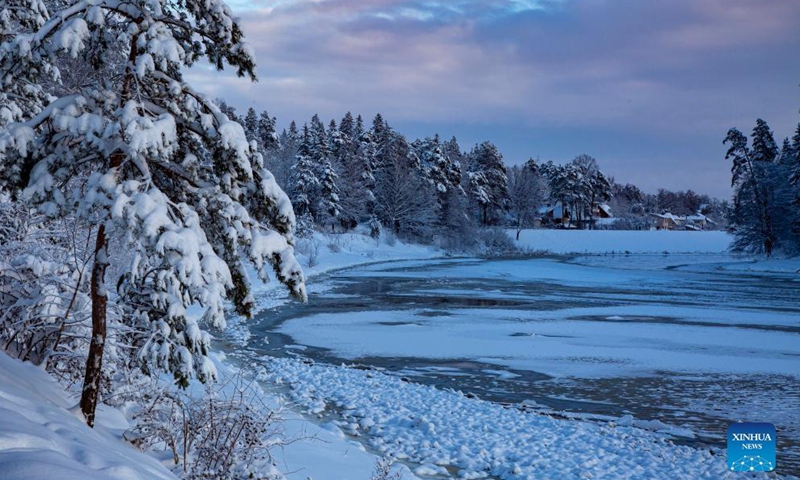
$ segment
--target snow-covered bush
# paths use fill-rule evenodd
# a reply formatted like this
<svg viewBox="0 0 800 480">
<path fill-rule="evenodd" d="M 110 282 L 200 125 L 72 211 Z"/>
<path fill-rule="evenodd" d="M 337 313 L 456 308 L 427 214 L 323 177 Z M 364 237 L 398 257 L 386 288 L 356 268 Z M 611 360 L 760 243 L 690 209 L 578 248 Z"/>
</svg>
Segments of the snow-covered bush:
<svg viewBox="0 0 800 480">
<path fill-rule="evenodd" d="M 380 238 L 382 229 L 380 221 L 374 216 L 370 217 L 368 225 L 369 229 L 369 233 L 371 237 L 377 240 Z"/>
<path fill-rule="evenodd" d="M 313 236 L 299 238 L 297 246 L 297 251 L 306 257 L 306 265 L 309 269 L 315 267 L 319 261 L 319 253 L 321 245 L 318 239 Z"/>
<path fill-rule="evenodd" d="M 396 245 L 398 239 L 396 234 L 391 230 L 387 230 L 383 233 L 384 243 L 389 246 L 392 247 Z"/>
<path fill-rule="evenodd" d="M 341 251 L 344 243 L 345 235 L 343 234 L 327 233 L 329 234 L 325 234 L 326 241 L 326 245 L 329 251 L 333 253 L 337 253 Z"/>
<path fill-rule="evenodd" d="M 480 229 L 477 238 L 479 244 L 477 253 L 486 256 L 499 256 L 513 254 L 519 252 L 514 242 L 506 233 L 502 228 L 488 228 L 486 229 Z"/>
<path fill-rule="evenodd" d="M 85 234 L 74 221 L 51 221 L 33 213 L 21 203 L 7 197 L 0 199 L 0 298 L 0 347 L 12 356 L 38 364 L 47 361 L 49 367 L 65 371 L 86 360 L 78 352 L 87 345 L 88 291 L 85 255 Z"/>
<path fill-rule="evenodd" d="M 143 391 L 133 397 L 137 405 L 133 420 L 136 425 L 125 433 L 125 438 L 142 450 L 156 450 L 167 451 L 173 459 L 175 472 L 186 480 L 232 480 L 245 479 L 262 480 L 282 478 L 270 451 L 285 443 L 281 420 L 276 412 L 261 402 L 258 392 L 237 375 L 228 381 L 207 389 L 205 395 L 198 397 L 155 382 L 150 383 Z"/>
<path fill-rule="evenodd" d="M 387 457 L 383 457 L 376 460 L 375 468 L 369 480 L 400 480 L 402 476 L 399 470 L 392 471 L 393 462 L 391 458 Z"/>
</svg>

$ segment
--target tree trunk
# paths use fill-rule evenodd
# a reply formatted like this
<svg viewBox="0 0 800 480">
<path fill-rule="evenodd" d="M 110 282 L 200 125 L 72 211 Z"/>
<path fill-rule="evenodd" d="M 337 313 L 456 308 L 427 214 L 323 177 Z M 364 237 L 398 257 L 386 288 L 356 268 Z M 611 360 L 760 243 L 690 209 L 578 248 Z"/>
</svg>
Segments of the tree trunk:
<svg viewBox="0 0 800 480">
<path fill-rule="evenodd" d="M 91 278 L 92 322 L 92 334 L 83 385 L 80 407 L 89 427 L 93 428 L 102 372 L 102 363 L 107 330 L 107 308 L 108 300 L 105 282 L 105 273 L 109 264 L 108 251 L 108 240 L 105 230 L 105 225 L 101 223 L 96 238 L 95 255 Z M 122 108 L 131 97 L 131 90 L 134 77 L 132 66 L 136 64 L 138 39 L 141 33 L 137 33 L 132 38 L 125 75 L 120 92 L 119 107 Z M 125 154 L 119 150 L 110 155 L 110 167 L 113 172 L 120 166 L 125 158 Z M 142 20 L 138 20 L 137 25 L 141 24 Z"/>
<path fill-rule="evenodd" d="M 108 258 L 107 254 L 108 240 L 105 233 L 105 225 L 100 225 L 96 239 L 95 256 L 91 279 L 92 319 L 92 334 L 80 404 L 81 410 L 89 426 L 94 426 L 96 408 L 99 392 L 102 370 L 102 363 L 106 334 L 106 323 L 108 298 L 105 286 L 105 272 L 108 265 Z"/>
</svg>

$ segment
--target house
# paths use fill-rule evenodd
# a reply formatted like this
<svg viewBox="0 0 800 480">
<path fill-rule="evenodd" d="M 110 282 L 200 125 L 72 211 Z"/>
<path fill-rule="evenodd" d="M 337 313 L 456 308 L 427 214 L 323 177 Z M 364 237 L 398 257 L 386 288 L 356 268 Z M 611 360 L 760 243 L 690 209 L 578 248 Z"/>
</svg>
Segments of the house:
<svg viewBox="0 0 800 480">
<path fill-rule="evenodd" d="M 538 216 L 541 217 L 541 225 L 569 225 L 570 219 L 570 214 L 569 209 L 564 207 L 560 200 L 553 205 L 549 205 L 541 207 L 537 211 Z"/>
<path fill-rule="evenodd" d="M 654 219 L 654 227 L 658 230 L 689 230 L 698 231 L 712 228 L 717 224 L 712 219 L 700 213 L 694 215 L 684 216 L 677 216 L 668 212 L 661 214 L 650 214 Z"/>
<path fill-rule="evenodd" d="M 612 214 L 610 206 L 606 204 L 596 204 L 593 209 L 593 216 L 598 219 L 607 219 L 614 218 Z"/>
<path fill-rule="evenodd" d="M 706 216 L 698 212 L 697 214 L 688 216 L 686 217 L 687 227 L 691 226 L 695 229 L 703 230 L 716 227 L 716 224 L 713 220 Z"/>
<path fill-rule="evenodd" d="M 685 224 L 685 217 L 676 216 L 668 212 L 661 214 L 650 214 L 654 219 L 654 225 L 657 230 L 675 230 L 682 229 Z"/>
</svg>

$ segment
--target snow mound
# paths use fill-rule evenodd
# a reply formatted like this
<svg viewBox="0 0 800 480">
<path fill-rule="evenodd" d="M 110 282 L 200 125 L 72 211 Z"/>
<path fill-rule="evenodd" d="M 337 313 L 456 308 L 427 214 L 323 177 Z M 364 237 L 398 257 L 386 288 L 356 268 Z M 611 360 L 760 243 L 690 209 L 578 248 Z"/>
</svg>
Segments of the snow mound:
<svg viewBox="0 0 800 480">
<path fill-rule="evenodd" d="M 595 230 L 559 230 L 537 229 L 535 230 L 523 230 L 520 234 L 520 239 L 514 243 L 521 248 L 536 251 L 545 251 L 556 254 L 581 254 L 628 253 L 636 254 L 679 253 L 725 253 L 729 248 L 733 238 L 726 232 L 718 231 L 617 231 Z M 509 230 L 508 234 L 514 239 L 516 234 L 515 230 Z"/>
<path fill-rule="evenodd" d="M 75 407 L 77 400 L 70 399 L 60 386 L 42 370 L 30 364 L 23 363 L 0 352 L 0 476 L 5 480 L 113 480 L 176 480 L 175 476 L 155 460 L 124 443 L 109 431 L 114 427 L 119 427 L 124 421 L 116 410 L 99 410 L 97 427 L 91 430 L 80 418 L 80 414 Z"/>
</svg>

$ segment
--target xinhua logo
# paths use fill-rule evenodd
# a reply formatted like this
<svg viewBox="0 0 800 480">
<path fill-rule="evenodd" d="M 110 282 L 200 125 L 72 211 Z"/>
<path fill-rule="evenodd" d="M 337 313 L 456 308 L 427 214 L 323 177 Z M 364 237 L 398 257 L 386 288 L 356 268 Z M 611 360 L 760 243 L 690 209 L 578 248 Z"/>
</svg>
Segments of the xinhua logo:
<svg viewBox="0 0 800 480">
<path fill-rule="evenodd" d="M 776 466 L 776 433 L 774 425 L 769 423 L 736 423 L 729 426 L 727 434 L 727 463 L 729 470 L 737 472 L 769 472 L 774 470 Z"/>
</svg>

